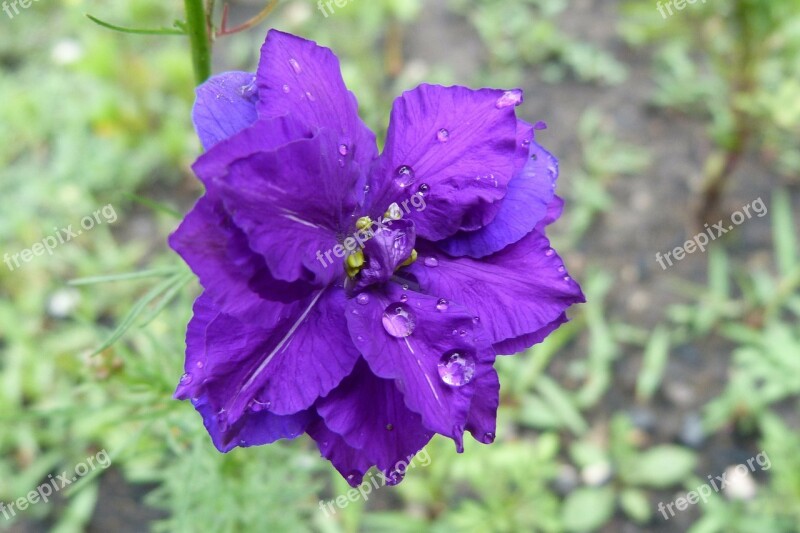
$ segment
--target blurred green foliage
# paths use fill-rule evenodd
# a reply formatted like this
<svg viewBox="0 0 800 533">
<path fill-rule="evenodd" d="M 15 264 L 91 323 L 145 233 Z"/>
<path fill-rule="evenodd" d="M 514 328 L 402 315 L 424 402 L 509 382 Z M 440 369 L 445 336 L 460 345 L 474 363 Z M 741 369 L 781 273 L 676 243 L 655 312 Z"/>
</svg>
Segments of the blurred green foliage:
<svg viewBox="0 0 800 533">
<path fill-rule="evenodd" d="M 364 531 L 616 531 L 633 524 L 645 531 L 664 526 L 655 505 L 706 483 L 704 476 L 718 471 L 713 444 L 703 452 L 646 435 L 627 406 L 618 402 L 618 370 L 632 352 L 638 363 L 634 393 L 640 407 L 658 401 L 672 359 L 682 348 L 723 341 L 731 354 L 721 391 L 704 406 L 702 425 L 705 438 L 742 434 L 753 454 L 768 449 L 773 467 L 758 477 L 759 493 L 747 501 L 715 496 L 697 509 L 692 533 L 741 532 L 794 533 L 800 523 L 800 441 L 796 434 L 800 368 L 798 220 L 789 193 L 776 189 L 771 205 L 772 245 L 769 260 L 754 267 L 720 245 L 708 251 L 708 279 L 703 283 L 674 282 L 682 302 L 668 306 L 657 327 L 629 323 L 612 307 L 619 273 L 588 267 L 581 278 L 588 300 L 565 326 L 525 354 L 497 361 L 503 387 L 495 445 L 469 444 L 461 456 L 442 438 L 429 444 L 430 465 L 412 471 L 398 488 L 378 490 L 367 502 L 353 503 L 329 518 L 318 505 L 348 491 L 347 487 L 307 439 L 218 454 L 190 404 L 170 399 L 183 362 L 183 335 L 198 288 L 164 243 L 177 218 L 201 192 L 188 167 L 200 149 L 189 123 L 194 79 L 184 38 L 112 33 L 87 21 L 84 11 L 125 26 L 162 27 L 181 17 L 180 2 L 49 0 L 0 23 L 0 195 L 7 201 L 0 222 L 1 252 L 15 253 L 107 203 L 115 206 L 120 222 L 103 225 L 16 270 L 0 269 L 0 501 L 7 502 L 27 493 L 49 474 L 72 468 L 96 450 L 106 449 L 126 482 L 149 492 L 131 505 L 161 516 L 148 525 L 155 531 L 318 531 L 329 533 Z M 455 79 L 450 64 L 405 64 L 403 54 L 406 30 L 419 22 L 426 5 L 420 0 L 353 1 L 326 21 L 311 0 L 284 1 L 268 23 L 333 46 L 340 57 L 345 78 L 358 95 L 364 118 L 377 132 L 384 132 L 393 96 L 421 81 L 502 86 L 528 83 L 532 71 L 544 82 L 615 86 L 627 80 L 629 67 L 611 51 L 562 31 L 572 6 L 569 0 L 449 0 L 447 10 L 473 30 L 486 52 L 485 66 L 471 80 Z M 654 104 L 703 117 L 721 151 L 732 149 L 738 121 L 747 119 L 770 169 L 796 178 L 800 165 L 797 139 L 800 126 L 800 11 L 796 0 L 699 3 L 664 22 L 652 2 L 639 2 L 625 10 L 624 31 L 632 47 L 654 46 Z M 569 204 L 556 238 L 565 254 L 576 253 L 594 226 L 617 205 L 611 187 L 646 171 L 653 151 L 622 141 L 601 112 L 590 107 L 573 128 L 577 157 L 563 172 Z M 108 475 L 98 470 L 48 504 L 34 505 L 11 523 L 63 532 L 83 531 L 105 511 L 98 506 Z M 252 68 L 264 27 L 217 42 L 217 61 L 227 68 Z M 557 357 L 568 350 L 579 355 L 563 363 Z M 130 530 L 147 528 L 143 519 Z"/>
</svg>

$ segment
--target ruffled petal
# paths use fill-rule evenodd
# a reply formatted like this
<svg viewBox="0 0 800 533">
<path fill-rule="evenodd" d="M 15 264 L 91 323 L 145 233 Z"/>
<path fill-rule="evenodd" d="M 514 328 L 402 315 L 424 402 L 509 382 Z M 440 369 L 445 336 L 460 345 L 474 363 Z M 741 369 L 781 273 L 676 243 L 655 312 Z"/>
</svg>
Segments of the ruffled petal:
<svg viewBox="0 0 800 533">
<path fill-rule="evenodd" d="M 440 243 L 441 249 L 454 256 L 467 256 L 479 258 L 492 254 L 520 240 L 532 231 L 548 214 L 548 207 L 553 200 L 558 172 L 558 162 L 555 157 L 534 141 L 522 134 L 520 143 L 526 146 L 526 163 L 515 175 L 508 185 L 508 191 L 494 220 L 483 228 L 469 232 L 460 232 Z"/>
<path fill-rule="evenodd" d="M 448 304 L 434 297 L 401 289 L 398 285 L 390 284 L 383 289 L 361 294 L 347 303 L 347 319 L 351 337 L 374 373 L 381 378 L 395 380 L 408 408 L 421 415 L 424 426 L 429 430 L 453 438 L 458 448 L 462 449 L 462 438 L 471 400 L 475 392 L 474 374 L 493 364 L 494 353 L 473 313 L 456 304 Z"/>
<path fill-rule="evenodd" d="M 258 98 L 255 81 L 255 74 L 246 72 L 226 72 L 210 78 L 196 89 L 196 98 L 193 110 L 193 120 L 195 128 L 203 146 L 206 150 L 223 140 L 235 135 L 255 122 L 257 118 L 256 105 Z"/>
<path fill-rule="evenodd" d="M 440 252 L 432 245 L 418 247 L 421 259 L 408 268 L 417 279 L 423 291 L 456 301 L 474 311 L 479 317 L 493 344 L 536 332 L 556 320 L 570 305 L 585 301 L 579 285 L 569 276 L 560 258 L 550 246 L 548 239 L 535 230 L 521 240 L 497 253 L 479 260 L 465 257 L 454 258 Z"/>
<path fill-rule="evenodd" d="M 418 192 L 423 192 L 426 206 L 409 214 L 417 225 L 417 234 L 429 240 L 440 240 L 460 230 L 475 230 L 487 224 L 496 215 L 513 174 L 516 143 L 516 118 L 513 106 L 521 101 L 521 91 L 504 91 L 492 89 L 473 90 L 463 87 L 422 86 L 406 93 L 394 103 L 385 149 L 369 180 L 370 192 L 367 197 L 369 215 L 379 215 L 393 202 L 402 203 Z"/>
<path fill-rule="evenodd" d="M 249 411 L 233 425 L 227 424 L 220 412 L 218 403 L 213 401 L 206 390 L 201 385 L 209 377 L 207 332 L 209 327 L 220 315 L 208 296 L 204 293 L 196 301 L 194 307 L 194 315 L 187 327 L 185 372 L 176 391 L 176 397 L 182 399 L 190 398 L 195 408 L 201 415 L 214 444 L 221 452 L 227 452 L 237 446 L 247 447 L 267 444 L 283 438 L 292 439 L 303 433 L 310 419 L 308 411 L 285 416 L 277 415 L 264 411 L 259 412 Z"/>
<path fill-rule="evenodd" d="M 344 159 L 351 159 L 362 165 L 369 165 L 377 156 L 377 147 L 374 135 L 359 117 L 357 101 L 347 89 L 342 78 L 338 59 L 331 50 L 304 39 L 271 29 L 262 48 L 257 75 L 257 83 L 259 96 L 258 113 L 260 117 L 274 117 L 289 115 L 301 124 L 306 133 L 312 136 L 320 127 L 335 131 L 337 144 L 341 149 L 340 156 Z"/>
<path fill-rule="evenodd" d="M 244 322 L 220 313 L 207 324 L 205 331 L 205 361 L 189 367 L 176 394 L 181 399 L 205 396 L 209 405 L 219 414 L 219 422 L 223 431 L 236 426 L 247 413 L 268 411 L 278 415 L 295 414 L 308 408 L 319 398 L 329 393 L 351 372 L 360 355 L 350 340 L 344 315 L 345 295 L 341 289 L 329 288 L 317 292 L 305 300 L 289 304 L 273 304 L 272 314 L 278 317 L 277 324 L 267 330 L 258 327 L 258 320 Z M 319 362 L 324 353 L 324 365 Z"/>
<path fill-rule="evenodd" d="M 424 427 L 420 415 L 409 410 L 404 403 L 404 399 L 393 380 L 382 379 L 373 374 L 366 362 L 362 358 L 356 366 L 352 374 L 327 396 L 318 402 L 316 409 L 328 428 L 342 437 L 349 447 L 358 449 L 363 456 L 391 477 L 400 461 L 409 461 L 432 438 L 433 433 Z"/>
<path fill-rule="evenodd" d="M 323 286 L 344 274 L 344 261 L 330 263 L 324 256 L 339 245 L 339 236 L 355 229 L 355 211 L 358 200 L 354 187 L 361 174 L 358 166 L 352 163 L 342 166 L 336 160 L 336 145 L 331 132 L 325 129 L 311 139 L 295 141 L 271 151 L 255 154 L 230 164 L 226 175 L 213 182 L 235 224 L 247 235 L 250 247 L 264 257 L 273 277 L 286 281 L 307 280 Z"/>
</svg>

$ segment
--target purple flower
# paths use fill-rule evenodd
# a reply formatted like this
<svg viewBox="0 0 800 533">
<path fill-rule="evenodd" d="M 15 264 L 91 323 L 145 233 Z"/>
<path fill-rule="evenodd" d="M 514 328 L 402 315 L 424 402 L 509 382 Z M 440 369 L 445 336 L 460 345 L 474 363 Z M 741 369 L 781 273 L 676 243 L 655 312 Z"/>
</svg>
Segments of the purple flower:
<svg viewBox="0 0 800 533">
<path fill-rule="evenodd" d="M 541 341 L 566 320 L 566 308 L 585 299 L 545 237 L 544 227 L 559 217 L 563 203 L 554 193 L 558 161 L 534 141 L 534 128 L 516 117 L 514 108 L 522 102 L 522 92 L 423 85 L 402 95 L 394 104 L 385 149 L 379 154 L 374 135 L 358 117 L 356 98 L 344 86 L 337 59 L 330 50 L 291 35 L 271 30 L 264 45 L 257 74 L 230 72 L 214 77 L 198 89 L 193 121 L 206 151 L 192 167 L 207 190 L 169 241 L 195 272 L 204 288 L 188 327 L 185 372 L 175 397 L 192 400 L 218 450 L 259 445 L 308 433 L 343 476 L 356 486 L 370 466 L 377 466 L 392 483 L 402 479 L 402 461 L 414 455 L 437 433 L 453 439 L 460 452 L 465 429 L 483 444 L 493 442 L 500 384 L 493 366 L 496 355 L 515 353 Z"/>
</svg>

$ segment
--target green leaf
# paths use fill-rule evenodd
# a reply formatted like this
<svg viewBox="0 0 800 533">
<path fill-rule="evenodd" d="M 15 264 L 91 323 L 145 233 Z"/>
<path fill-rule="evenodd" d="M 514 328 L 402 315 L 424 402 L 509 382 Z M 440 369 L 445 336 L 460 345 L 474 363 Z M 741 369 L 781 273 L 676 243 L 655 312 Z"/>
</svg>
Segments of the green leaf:
<svg viewBox="0 0 800 533">
<path fill-rule="evenodd" d="M 128 28 L 111 24 L 101 20 L 91 15 L 87 14 L 85 16 L 94 22 L 94 23 L 111 30 L 125 33 L 149 35 L 185 35 L 185 31 L 179 28 L 144 29 Z"/>
<path fill-rule="evenodd" d="M 625 489 L 620 496 L 620 504 L 622 509 L 631 519 L 640 524 L 643 524 L 649 521 L 651 517 L 651 506 L 646 494 L 642 491 L 634 489 Z"/>
<path fill-rule="evenodd" d="M 684 480 L 690 475 L 696 464 L 696 458 L 694 453 L 683 447 L 672 445 L 665 445 L 655 447 L 640 454 L 634 459 L 632 467 L 625 475 L 631 484 L 657 488 L 667 488 L 678 484 Z"/>
<path fill-rule="evenodd" d="M 669 358 L 670 340 L 668 331 L 662 327 L 657 327 L 652 336 L 645 350 L 642 363 L 642 368 L 637 381 L 636 390 L 636 396 L 641 401 L 649 401 L 660 386 L 665 368 Z"/>
<path fill-rule="evenodd" d="M 562 509 L 562 518 L 565 530 L 570 532 L 579 533 L 594 531 L 601 527 L 613 516 L 615 507 L 615 497 L 613 489 L 608 487 L 600 488 L 578 488 L 567 496 Z"/>
</svg>

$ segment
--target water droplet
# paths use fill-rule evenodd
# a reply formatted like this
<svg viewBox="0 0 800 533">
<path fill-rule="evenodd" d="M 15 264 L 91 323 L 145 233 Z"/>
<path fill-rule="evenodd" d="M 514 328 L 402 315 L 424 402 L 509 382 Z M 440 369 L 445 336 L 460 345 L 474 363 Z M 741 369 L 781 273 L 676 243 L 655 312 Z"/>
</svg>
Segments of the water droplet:
<svg viewBox="0 0 800 533">
<path fill-rule="evenodd" d="M 563 280 L 566 282 L 569 282 L 571 280 L 570 276 L 564 276 Z"/>
<path fill-rule="evenodd" d="M 356 299 L 357 303 L 361 305 L 365 305 L 369 303 L 370 299 L 369 295 L 365 293 L 362 293 L 358 295 Z"/>
<path fill-rule="evenodd" d="M 302 69 L 300 65 L 296 59 L 292 58 L 290 60 L 289 58 L 289 63 L 296 74 L 302 73 Z"/>
<path fill-rule="evenodd" d="M 461 331 L 460 329 L 459 335 L 463 337 L 467 335 L 467 331 L 463 329 Z"/>
<path fill-rule="evenodd" d="M 405 291 L 409 289 L 409 285 L 407 284 L 403 284 L 402 287 L 403 290 Z"/>
<path fill-rule="evenodd" d="M 386 480 L 388 485 L 393 486 L 399 484 L 403 480 L 405 473 L 395 470 L 386 475 Z"/>
<path fill-rule="evenodd" d="M 339 157 L 338 162 L 339 166 L 343 168 L 345 166 L 345 162 L 344 159 L 340 158 Z"/>
<path fill-rule="evenodd" d="M 363 336 L 359 335 L 357 337 L 357 341 L 362 342 L 363 342 L 364 339 Z"/>
<path fill-rule="evenodd" d="M 436 309 L 440 311 L 446 311 L 448 308 L 449 304 L 447 300 L 443 298 L 439 299 L 436 305 Z M 454 334 L 456 333 L 454 330 Z"/>
<path fill-rule="evenodd" d="M 398 220 L 402 218 L 403 214 L 402 210 L 398 204 L 394 201 L 388 208 L 385 214 L 385 216 L 391 220 Z"/>
<path fill-rule="evenodd" d="M 431 187 L 427 184 L 424 183 L 419 186 L 418 191 L 419 193 L 424 194 L 428 192 L 430 188 Z"/>
<path fill-rule="evenodd" d="M 362 479 L 362 475 L 358 472 L 353 472 L 349 473 L 346 477 L 347 482 L 352 486 L 355 487 L 359 485 Z"/>
<path fill-rule="evenodd" d="M 291 91 L 290 86 L 286 84 L 284 84 L 282 88 L 283 92 L 287 94 Z"/>
<path fill-rule="evenodd" d="M 410 166 L 404 165 L 399 167 L 396 171 L 395 176 L 395 182 L 399 187 L 404 188 L 408 186 L 413 183 L 415 178 L 415 174 L 413 170 Z"/>
<path fill-rule="evenodd" d="M 495 106 L 499 109 L 505 108 L 511 106 L 518 106 L 522 102 L 523 98 L 523 94 L 521 90 L 515 89 L 516 90 L 507 91 L 497 100 Z"/>
<path fill-rule="evenodd" d="M 393 426 L 392 424 L 388 424 L 385 426 L 387 431 L 391 431 L 393 430 Z"/>
<path fill-rule="evenodd" d="M 522 146 L 524 147 L 528 147 L 530 144 L 530 139 L 523 139 L 521 143 Z"/>
<path fill-rule="evenodd" d="M 484 434 L 484 439 L 489 443 L 493 443 L 495 439 L 495 434 L 491 432 L 488 432 Z"/>
<path fill-rule="evenodd" d="M 562 273 L 566 271 L 564 270 L 566 270 L 564 266 L 559 266 L 561 267 L 557 267 L 559 268 L 557 269 L 559 273 Z"/>
<path fill-rule="evenodd" d="M 407 302 L 408 298 L 409 297 L 405 294 L 403 294 L 400 299 L 400 301 L 404 303 Z"/>
<path fill-rule="evenodd" d="M 369 192 L 370 191 L 370 187 L 369 185 L 365 185 L 364 188 L 364 192 L 365 194 Z"/>
<path fill-rule="evenodd" d="M 530 157 L 530 158 L 535 161 L 539 158 L 538 157 L 536 153 L 532 153 Z"/>
<path fill-rule="evenodd" d="M 437 139 L 441 142 L 447 142 L 449 139 L 450 134 L 448 130 L 444 128 L 443 128 L 438 131 L 437 135 Z"/>
<path fill-rule="evenodd" d="M 438 365 L 438 369 L 440 377 L 445 384 L 455 387 L 463 386 L 469 383 L 472 379 L 475 372 L 475 361 L 472 355 L 463 351 L 456 350 L 447 353 L 442 357 Z"/>
<path fill-rule="evenodd" d="M 199 361 L 196 363 L 196 367 L 199 369 L 200 369 L 204 368 L 205 364 L 201 361 Z"/>
<path fill-rule="evenodd" d="M 384 328 L 389 335 L 399 338 L 407 337 L 413 332 L 416 324 L 416 318 L 412 310 L 404 303 L 398 302 L 389 305 L 384 311 L 382 321 Z"/>
<path fill-rule="evenodd" d="M 193 378 L 191 374 L 186 373 L 185 375 L 184 373 L 180 379 L 180 385 L 188 385 L 192 382 Z"/>
<path fill-rule="evenodd" d="M 339 152 L 342 156 L 346 156 L 348 153 L 349 152 L 348 147 L 346 144 L 341 144 L 339 147 Z"/>
<path fill-rule="evenodd" d="M 425 266 L 430 267 L 436 267 L 440 264 L 439 263 L 438 259 L 434 257 L 426 257 L 424 261 Z"/>
<path fill-rule="evenodd" d="M 246 446 L 247 443 L 246 442 L 244 439 L 242 439 L 239 441 L 239 445 L 242 446 Z"/>
<path fill-rule="evenodd" d="M 478 324 L 480 323 L 480 318 L 476 316 L 477 317 L 473 317 L 473 324 L 477 325 Z"/>
<path fill-rule="evenodd" d="M 250 410 L 253 412 L 260 412 L 266 409 L 266 404 L 262 403 L 257 400 L 253 400 L 253 401 L 250 406 Z"/>
<path fill-rule="evenodd" d="M 458 334 L 458 330 L 454 329 L 452 332 L 452 336 L 453 334 L 454 336 Z"/>
<path fill-rule="evenodd" d="M 555 253 L 553 249 L 551 248 L 550 248 L 546 251 L 545 255 L 548 257 L 552 257 L 554 254 Z"/>
<path fill-rule="evenodd" d="M 314 95 L 310 92 L 306 91 L 308 92 L 305 93 L 309 100 L 313 102 L 317 100 L 316 99 Z"/>
</svg>

